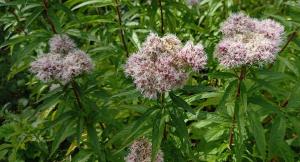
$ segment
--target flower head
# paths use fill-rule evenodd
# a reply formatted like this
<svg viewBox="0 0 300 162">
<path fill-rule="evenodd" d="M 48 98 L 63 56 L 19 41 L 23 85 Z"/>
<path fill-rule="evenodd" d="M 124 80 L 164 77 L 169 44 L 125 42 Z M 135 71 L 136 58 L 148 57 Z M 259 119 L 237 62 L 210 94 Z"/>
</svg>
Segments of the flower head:
<svg viewBox="0 0 300 162">
<path fill-rule="evenodd" d="M 180 51 L 177 55 L 177 57 L 181 60 L 182 60 L 183 65 L 187 65 L 192 67 L 194 71 L 198 71 L 202 69 L 203 69 L 207 62 L 207 56 L 206 56 L 202 45 L 200 44 L 195 45 L 190 41 L 185 44 L 185 45 Z"/>
<path fill-rule="evenodd" d="M 171 91 L 171 90 L 182 86 L 185 82 L 188 76 L 185 67 L 192 67 L 193 70 L 198 71 L 204 68 L 207 59 L 205 53 L 201 44 L 194 45 L 192 42 L 188 42 L 183 48 L 181 42 L 175 35 L 169 34 L 165 35 L 164 37 L 160 37 L 156 34 L 150 33 L 146 40 L 139 51 L 129 57 L 125 66 L 125 72 L 127 76 L 131 76 L 134 80 L 134 82 L 138 90 L 142 92 L 145 97 L 152 98 L 157 98 L 157 93 L 161 93 Z"/>
<path fill-rule="evenodd" d="M 66 35 L 62 34 L 63 35 L 57 34 L 56 34 L 49 40 L 50 50 L 51 52 L 56 53 L 62 54 L 66 54 L 72 50 L 76 48 L 76 46 L 73 40 L 71 39 Z"/>
<path fill-rule="evenodd" d="M 56 35 L 49 40 L 50 48 L 50 53 L 38 57 L 35 61 L 31 63 L 31 69 L 30 69 L 32 73 L 36 74 L 37 78 L 45 82 L 58 81 L 64 84 L 83 73 L 89 72 L 92 70 L 93 66 L 91 58 L 87 54 L 80 50 L 76 48 L 75 44 L 73 42 L 68 36 L 64 35 Z"/>
<path fill-rule="evenodd" d="M 223 23 L 221 27 L 221 31 L 224 37 L 230 37 L 234 35 L 235 34 L 241 34 L 251 32 L 255 30 L 256 22 L 255 20 L 246 15 L 242 13 L 236 13 L 238 14 L 233 14 L 224 22 Z"/>
<path fill-rule="evenodd" d="M 59 75 L 63 67 L 63 62 L 62 64 L 61 56 L 58 54 L 48 53 L 50 54 L 46 54 L 39 57 L 35 61 L 31 63 L 31 66 L 30 71 L 36 75 L 40 80 L 44 82 L 48 82 L 52 80 L 55 80 L 59 78 Z"/>
<path fill-rule="evenodd" d="M 187 0 L 187 3 L 192 6 L 194 6 L 198 4 L 199 2 L 199 0 Z"/>
<path fill-rule="evenodd" d="M 74 50 L 74 51 L 69 53 L 65 58 L 63 61 L 63 65 L 61 80 L 64 82 L 68 82 L 73 78 L 78 76 L 83 73 L 87 73 L 91 71 L 93 68 L 93 66 L 91 58 L 84 52 L 80 50 Z"/>
<path fill-rule="evenodd" d="M 177 68 L 173 63 L 177 53 L 180 51 L 181 43 L 177 37 L 173 35 L 167 35 L 162 38 L 159 37 L 155 34 L 151 33 L 143 44 L 142 48 L 136 53 L 130 56 L 125 66 L 125 73 L 133 78 L 137 88 L 148 98 L 156 98 L 157 93 L 166 92 L 183 85 L 187 77 L 186 73 L 180 69 Z"/>
<path fill-rule="evenodd" d="M 135 141 L 134 141 L 130 148 L 130 153 L 125 157 L 125 161 L 128 162 L 151 162 L 151 160 L 152 144 L 146 139 L 143 138 Z M 157 155 L 155 162 L 163 162 L 163 153 L 160 149 Z"/>
<path fill-rule="evenodd" d="M 223 39 L 219 43 L 216 48 L 215 56 L 219 59 L 220 64 L 228 68 L 233 67 L 237 67 L 243 65 L 250 64 L 257 64 L 273 62 L 275 60 L 277 52 L 279 51 L 279 46 L 282 41 L 282 37 L 284 30 L 283 26 L 278 23 L 274 21 L 269 19 L 263 20 L 259 20 L 251 18 L 241 13 L 237 14 L 234 14 L 227 19 L 223 24 L 221 28 L 221 31 L 223 35 Z"/>
</svg>

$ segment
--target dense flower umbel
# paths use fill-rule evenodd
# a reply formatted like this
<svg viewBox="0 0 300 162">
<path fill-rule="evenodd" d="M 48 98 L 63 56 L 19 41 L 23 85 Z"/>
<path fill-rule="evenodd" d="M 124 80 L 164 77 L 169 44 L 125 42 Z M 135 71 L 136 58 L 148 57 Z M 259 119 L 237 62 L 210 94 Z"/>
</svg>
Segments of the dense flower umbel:
<svg viewBox="0 0 300 162">
<path fill-rule="evenodd" d="M 62 58 L 59 54 L 54 54 L 50 53 L 48 54 L 42 55 L 37 58 L 37 60 L 31 63 L 31 69 L 30 67 L 31 72 L 35 74 L 37 78 L 44 82 L 46 82 L 60 78 L 60 72 L 61 72 L 63 67 Z"/>
<path fill-rule="evenodd" d="M 128 162 L 151 162 L 151 160 L 152 144 L 146 139 L 140 139 L 135 141 L 134 142 L 130 148 L 130 153 L 125 157 L 125 161 Z M 163 162 L 163 153 L 160 149 L 157 155 L 155 162 Z"/>
<path fill-rule="evenodd" d="M 81 74 L 86 72 L 86 73 L 90 72 L 93 68 L 93 66 L 91 58 L 84 52 L 80 50 L 74 50 L 68 54 L 64 59 L 63 64 L 63 68 L 61 74 L 62 72 L 61 79 L 65 82 L 69 82 L 72 78 L 76 77 Z"/>
<path fill-rule="evenodd" d="M 31 67 L 30 69 L 32 73 L 36 74 L 37 78 L 44 82 L 58 81 L 64 84 L 68 83 L 70 81 L 74 78 L 81 74 L 91 71 L 93 67 L 92 60 L 87 54 L 80 50 L 75 48 L 75 44 L 73 42 L 68 36 L 64 35 L 60 36 L 61 35 L 56 35 L 49 41 L 51 52 L 48 54 L 42 55 L 38 57 L 35 61 L 31 63 Z M 61 43 L 61 47 L 56 43 Z"/>
<path fill-rule="evenodd" d="M 221 31 L 223 35 L 223 39 L 219 43 L 217 46 L 215 56 L 219 59 L 220 64 L 228 68 L 242 66 L 240 65 L 269 63 L 274 61 L 279 50 L 279 47 L 282 41 L 282 36 L 284 32 L 283 26 L 278 23 L 274 21 L 269 19 L 263 20 L 259 20 L 251 18 L 241 13 L 231 15 L 224 23 L 221 28 Z"/>
<path fill-rule="evenodd" d="M 183 61 L 183 64 L 185 64 L 192 67 L 194 71 L 200 71 L 198 70 L 204 69 L 204 67 L 206 64 L 207 60 L 207 56 L 206 56 L 202 45 L 200 44 L 195 45 L 190 41 L 185 44 L 185 45 L 180 51 L 177 55 L 179 59 Z"/>
<path fill-rule="evenodd" d="M 53 53 L 67 54 L 67 53 L 76 48 L 76 46 L 73 40 L 68 37 L 67 35 L 61 34 L 55 34 L 49 41 L 50 51 Z"/>
<path fill-rule="evenodd" d="M 142 48 L 136 53 L 129 57 L 125 67 L 125 73 L 133 78 L 137 88 L 148 98 L 156 98 L 157 93 L 167 92 L 175 88 L 179 87 L 183 85 L 187 78 L 187 74 L 183 67 L 188 65 L 193 67 L 194 69 L 203 68 L 205 63 L 206 62 L 197 62 L 200 60 L 206 60 L 201 58 L 197 58 L 197 56 L 201 57 L 205 57 L 203 49 L 199 46 L 195 46 L 191 45 L 191 48 L 196 48 L 191 50 L 185 49 L 189 47 L 186 47 L 182 49 L 182 45 L 180 40 L 174 35 L 169 34 L 161 38 L 155 34 L 151 33 L 143 44 Z M 202 49 L 200 53 L 199 49 Z"/>
<path fill-rule="evenodd" d="M 198 4 L 200 0 L 187 0 L 187 2 L 188 4 L 193 6 Z"/>
</svg>

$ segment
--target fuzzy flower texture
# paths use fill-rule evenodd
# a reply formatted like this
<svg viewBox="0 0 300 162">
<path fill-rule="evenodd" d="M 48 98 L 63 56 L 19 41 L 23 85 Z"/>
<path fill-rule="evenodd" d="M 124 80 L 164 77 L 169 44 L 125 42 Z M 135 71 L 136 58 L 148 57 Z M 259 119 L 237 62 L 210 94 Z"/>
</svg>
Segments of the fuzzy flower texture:
<svg viewBox="0 0 300 162">
<path fill-rule="evenodd" d="M 35 61 L 31 63 L 30 71 L 35 74 L 37 78 L 44 82 L 58 81 L 64 84 L 68 83 L 70 81 L 74 78 L 84 73 L 90 72 L 93 68 L 92 60 L 86 53 L 76 48 L 76 46 L 72 39 L 71 39 L 66 35 L 54 35 L 54 37 L 50 39 L 49 43 L 50 47 L 50 53 L 39 56 Z"/>
<path fill-rule="evenodd" d="M 198 5 L 200 1 L 201 0 L 188 0 L 186 1 L 187 3 L 188 4 L 192 6 Z"/>
<path fill-rule="evenodd" d="M 126 156 L 124 160 L 127 162 L 151 162 L 152 144 L 146 139 L 142 138 L 142 139 L 137 140 L 131 145 L 129 154 Z M 160 149 L 157 155 L 155 162 L 162 162 L 164 161 L 163 157 L 163 153 Z"/>
<path fill-rule="evenodd" d="M 280 46 L 282 42 L 282 38 L 284 31 L 284 27 L 278 23 L 270 19 L 261 20 L 255 19 L 245 15 L 241 13 L 231 15 L 221 26 L 221 31 L 223 35 L 223 39 L 219 43 L 216 48 L 215 56 L 217 57 L 221 65 L 227 68 L 240 67 L 238 66 L 245 65 L 260 64 L 269 63 L 274 61 L 279 50 L 279 46 Z"/>
<path fill-rule="evenodd" d="M 175 88 L 180 87 L 184 84 L 187 78 L 187 74 L 186 69 L 189 67 L 196 71 L 203 69 L 206 64 L 207 58 L 201 44 L 194 45 L 192 42 L 187 42 L 185 46 L 182 47 L 181 41 L 174 35 L 169 34 L 161 38 L 157 35 L 153 33 L 149 33 L 151 34 L 147 37 L 140 50 L 134 54 L 130 56 L 125 66 L 125 73 L 133 78 L 137 89 L 141 91 L 143 95 L 149 98 L 156 98 L 158 93 L 167 92 Z"/>
</svg>

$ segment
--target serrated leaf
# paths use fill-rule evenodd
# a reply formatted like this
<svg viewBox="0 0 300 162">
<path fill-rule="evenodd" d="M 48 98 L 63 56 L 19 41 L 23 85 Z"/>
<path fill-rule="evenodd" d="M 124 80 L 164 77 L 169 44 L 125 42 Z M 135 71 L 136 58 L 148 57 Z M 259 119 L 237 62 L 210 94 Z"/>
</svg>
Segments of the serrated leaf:
<svg viewBox="0 0 300 162">
<path fill-rule="evenodd" d="M 250 128 L 254 137 L 256 142 L 256 146 L 259 152 L 262 157 L 263 161 L 265 159 L 266 155 L 266 142 L 265 138 L 264 129 L 258 117 L 259 117 L 259 115 L 253 111 L 248 111 L 248 113 L 250 121 Z"/>
<path fill-rule="evenodd" d="M 75 133 L 75 129 L 73 129 L 74 120 L 69 120 L 69 121 L 63 124 L 56 133 L 54 139 L 53 143 L 52 144 L 50 155 L 51 156 L 53 155 L 58 148 L 59 146 L 66 138 Z"/>
<path fill-rule="evenodd" d="M 92 153 L 86 150 L 82 150 L 84 149 L 81 150 L 76 154 L 72 160 L 72 162 L 87 162 L 91 156 L 92 154 Z"/>
<path fill-rule="evenodd" d="M 105 161 L 105 155 L 102 151 L 103 147 L 102 149 L 101 146 L 100 146 L 96 130 L 94 126 L 92 125 L 94 124 L 87 124 L 87 129 L 88 141 L 93 150 L 97 153 L 95 154 L 99 156 L 97 157 L 102 160 L 99 161 Z"/>
<path fill-rule="evenodd" d="M 77 5 L 71 9 L 73 11 L 82 7 L 89 5 L 93 6 L 97 5 L 97 7 L 101 7 L 111 5 L 112 5 L 114 4 L 110 1 L 112 0 L 88 0 L 90 1 L 85 1 Z"/>
<path fill-rule="evenodd" d="M 294 154 L 290 147 L 288 145 L 284 140 L 286 132 L 286 121 L 283 117 L 279 117 L 279 116 L 274 119 L 270 133 L 269 144 L 269 158 L 272 158 L 278 156 L 285 160 L 285 162 L 293 162 L 294 160 Z"/>
<path fill-rule="evenodd" d="M 230 93 L 231 95 L 233 91 L 238 82 L 238 80 L 235 80 L 231 81 L 225 90 L 222 98 L 219 104 L 219 106 L 224 106 L 226 101 L 230 95 Z"/>
<path fill-rule="evenodd" d="M 162 111 L 158 113 L 154 120 L 155 120 L 153 124 L 152 139 L 152 147 L 151 158 L 151 162 L 154 162 L 156 160 L 157 154 L 160 148 L 161 142 L 163 138 L 164 134 L 165 122 L 166 119 L 164 114 L 163 111 L 165 110 L 162 110 Z"/>
<path fill-rule="evenodd" d="M 195 114 L 194 110 L 192 109 L 188 103 L 181 98 L 177 96 L 172 92 L 169 93 L 169 94 L 173 102 L 176 106 L 180 107 L 189 112 L 193 114 Z"/>
</svg>

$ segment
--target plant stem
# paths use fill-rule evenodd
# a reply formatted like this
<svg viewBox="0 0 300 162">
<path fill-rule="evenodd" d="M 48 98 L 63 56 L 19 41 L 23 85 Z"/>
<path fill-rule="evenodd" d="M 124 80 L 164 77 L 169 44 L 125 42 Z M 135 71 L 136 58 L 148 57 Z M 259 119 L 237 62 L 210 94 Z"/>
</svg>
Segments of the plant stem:
<svg viewBox="0 0 300 162">
<path fill-rule="evenodd" d="M 72 89 L 76 99 L 78 105 L 81 111 L 82 109 L 83 111 L 83 106 L 81 101 L 79 92 L 77 88 L 78 87 L 77 83 L 73 80 L 71 82 Z"/>
<path fill-rule="evenodd" d="M 162 0 L 158 0 L 160 10 L 161 20 L 161 34 L 164 34 L 164 24 L 163 11 L 162 4 Z"/>
<path fill-rule="evenodd" d="M 280 53 L 282 53 L 293 39 L 297 36 L 297 32 L 298 28 L 291 34 L 290 35 L 287 42 L 286 43 L 279 52 Z"/>
<path fill-rule="evenodd" d="M 291 41 L 297 36 L 299 27 L 297 27 L 294 32 L 290 34 L 288 40 L 287 41 L 278 53 L 279 54 L 283 52 L 288 46 Z M 268 68 L 270 69 L 273 65 L 274 64 L 270 64 Z"/>
<path fill-rule="evenodd" d="M 129 53 L 125 39 L 125 32 L 123 28 L 122 19 L 121 13 L 120 11 L 120 7 L 119 0 L 115 0 L 116 10 L 118 17 L 118 21 L 120 29 L 120 35 L 124 48 L 126 52 L 126 55 L 128 58 L 129 54 Z"/>
<path fill-rule="evenodd" d="M 82 109 L 83 111 L 83 106 L 81 101 L 79 91 L 78 93 L 77 85 L 76 81 L 72 80 L 71 83 L 72 89 L 74 93 L 77 103 L 81 111 Z M 57 29 L 56 31 L 55 26 L 52 21 L 49 17 L 48 12 L 49 4 L 48 0 L 43 0 L 45 12 L 46 17 L 47 21 L 51 27 L 52 31 L 52 32 L 56 34 L 57 33 Z"/>
<path fill-rule="evenodd" d="M 46 19 L 48 23 L 51 27 L 52 32 L 56 34 L 57 32 L 57 31 L 53 22 L 50 18 L 48 12 L 49 5 L 49 1 L 47 0 L 43 0 L 44 7 Z"/>
<path fill-rule="evenodd" d="M 240 71 L 240 75 L 239 75 L 237 87 L 236 94 L 236 101 L 239 100 L 241 92 L 241 84 L 244 79 L 245 79 L 246 71 L 246 66 L 242 66 Z M 232 120 L 232 124 L 230 129 L 229 146 L 230 150 L 231 150 L 234 143 L 234 131 L 236 119 L 236 115 L 237 115 L 235 110 L 234 109 Z M 237 102 L 236 104 L 238 104 Z"/>
</svg>

